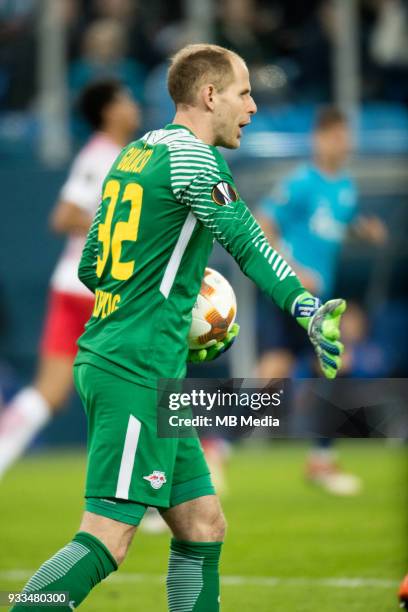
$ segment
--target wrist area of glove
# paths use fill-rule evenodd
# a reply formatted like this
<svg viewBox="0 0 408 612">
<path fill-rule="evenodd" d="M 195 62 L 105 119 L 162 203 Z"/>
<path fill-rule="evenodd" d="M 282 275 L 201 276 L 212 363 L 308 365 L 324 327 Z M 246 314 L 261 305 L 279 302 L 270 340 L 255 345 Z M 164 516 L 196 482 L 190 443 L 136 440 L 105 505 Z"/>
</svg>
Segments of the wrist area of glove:
<svg viewBox="0 0 408 612">
<path fill-rule="evenodd" d="M 305 290 L 303 293 L 296 297 L 291 308 L 291 313 L 299 324 L 308 332 L 309 330 L 310 324 L 313 317 L 322 304 L 319 298 L 314 296 Z"/>
</svg>

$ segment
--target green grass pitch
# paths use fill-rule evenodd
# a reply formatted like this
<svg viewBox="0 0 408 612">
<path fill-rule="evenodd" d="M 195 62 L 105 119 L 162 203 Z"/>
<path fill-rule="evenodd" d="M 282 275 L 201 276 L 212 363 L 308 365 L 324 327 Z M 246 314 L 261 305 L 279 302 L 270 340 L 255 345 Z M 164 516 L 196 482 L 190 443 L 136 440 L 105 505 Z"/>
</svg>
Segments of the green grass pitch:
<svg viewBox="0 0 408 612">
<path fill-rule="evenodd" d="M 229 493 L 222 502 L 230 525 L 222 559 L 222 612 L 355 612 L 394 612 L 398 610 L 396 591 L 399 580 L 406 571 L 407 528 L 406 517 L 408 480 L 406 449 L 378 441 L 351 441 L 338 444 L 344 468 L 361 476 L 364 486 L 362 493 L 356 498 L 334 498 L 304 482 L 302 476 L 306 444 L 279 442 L 267 446 L 235 448 L 228 467 Z M 82 503 L 85 456 L 81 451 L 29 456 L 11 470 L 0 484 L 0 591 L 21 589 L 29 574 L 70 539 L 77 529 Z M 84 612 L 166 612 L 164 576 L 167 562 L 167 535 L 152 536 L 141 533 L 136 536 L 129 556 L 119 571 L 95 589 L 81 607 Z"/>
</svg>

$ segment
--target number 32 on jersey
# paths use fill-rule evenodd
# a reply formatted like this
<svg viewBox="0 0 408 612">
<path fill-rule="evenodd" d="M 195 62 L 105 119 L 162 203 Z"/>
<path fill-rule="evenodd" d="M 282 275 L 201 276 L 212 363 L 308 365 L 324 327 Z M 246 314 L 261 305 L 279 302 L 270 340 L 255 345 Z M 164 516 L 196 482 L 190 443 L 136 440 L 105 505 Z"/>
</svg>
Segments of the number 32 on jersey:
<svg viewBox="0 0 408 612">
<path fill-rule="evenodd" d="M 134 261 L 121 262 L 122 241 L 136 241 L 137 237 L 142 204 L 143 189 L 138 183 L 130 183 L 126 185 L 120 203 L 130 201 L 130 213 L 127 221 L 117 221 L 114 225 L 112 233 L 112 223 L 115 210 L 119 198 L 120 184 L 118 180 L 112 179 L 107 182 L 103 194 L 103 200 L 109 199 L 105 221 L 98 226 L 98 241 L 102 243 L 102 258 L 98 254 L 96 272 L 97 276 L 100 278 L 104 270 L 110 254 L 111 254 L 111 277 L 117 280 L 128 280 L 133 273 L 134 269 Z"/>
</svg>

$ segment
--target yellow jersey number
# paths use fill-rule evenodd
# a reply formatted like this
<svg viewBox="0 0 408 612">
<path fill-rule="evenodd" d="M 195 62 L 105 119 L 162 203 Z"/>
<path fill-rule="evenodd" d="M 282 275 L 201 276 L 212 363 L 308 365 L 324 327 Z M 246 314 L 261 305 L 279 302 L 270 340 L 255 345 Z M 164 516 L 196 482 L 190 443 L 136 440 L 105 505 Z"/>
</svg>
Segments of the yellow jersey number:
<svg viewBox="0 0 408 612">
<path fill-rule="evenodd" d="M 131 183 L 126 185 L 123 195 L 121 199 L 121 203 L 130 201 L 131 205 L 129 217 L 127 221 L 117 221 L 112 234 L 111 230 L 113 217 L 118 200 L 120 188 L 120 181 L 112 179 L 108 181 L 105 187 L 103 195 L 103 200 L 110 199 L 104 223 L 100 223 L 98 227 L 98 239 L 102 244 L 102 257 L 98 256 L 97 261 L 96 274 L 100 278 L 104 270 L 110 253 L 112 262 L 111 269 L 111 277 L 118 280 L 127 280 L 132 274 L 134 270 L 134 261 L 126 262 L 120 261 L 123 240 L 136 241 L 137 237 L 143 197 L 143 189 L 138 183 Z"/>
</svg>

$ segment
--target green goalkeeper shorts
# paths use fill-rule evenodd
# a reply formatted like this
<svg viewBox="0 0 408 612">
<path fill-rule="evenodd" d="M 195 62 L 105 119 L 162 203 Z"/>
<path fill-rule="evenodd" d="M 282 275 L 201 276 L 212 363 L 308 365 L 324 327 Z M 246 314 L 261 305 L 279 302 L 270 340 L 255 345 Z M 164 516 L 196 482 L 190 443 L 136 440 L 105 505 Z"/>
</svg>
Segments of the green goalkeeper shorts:
<svg viewBox="0 0 408 612">
<path fill-rule="evenodd" d="M 157 391 L 126 380 L 89 364 L 81 364 L 74 367 L 74 382 L 85 408 L 88 425 L 88 459 L 85 495 L 86 510 L 136 526 L 143 516 L 147 506 L 153 506 L 163 510 L 198 497 L 215 494 L 208 467 L 198 438 L 158 438 L 157 433 Z"/>
</svg>

